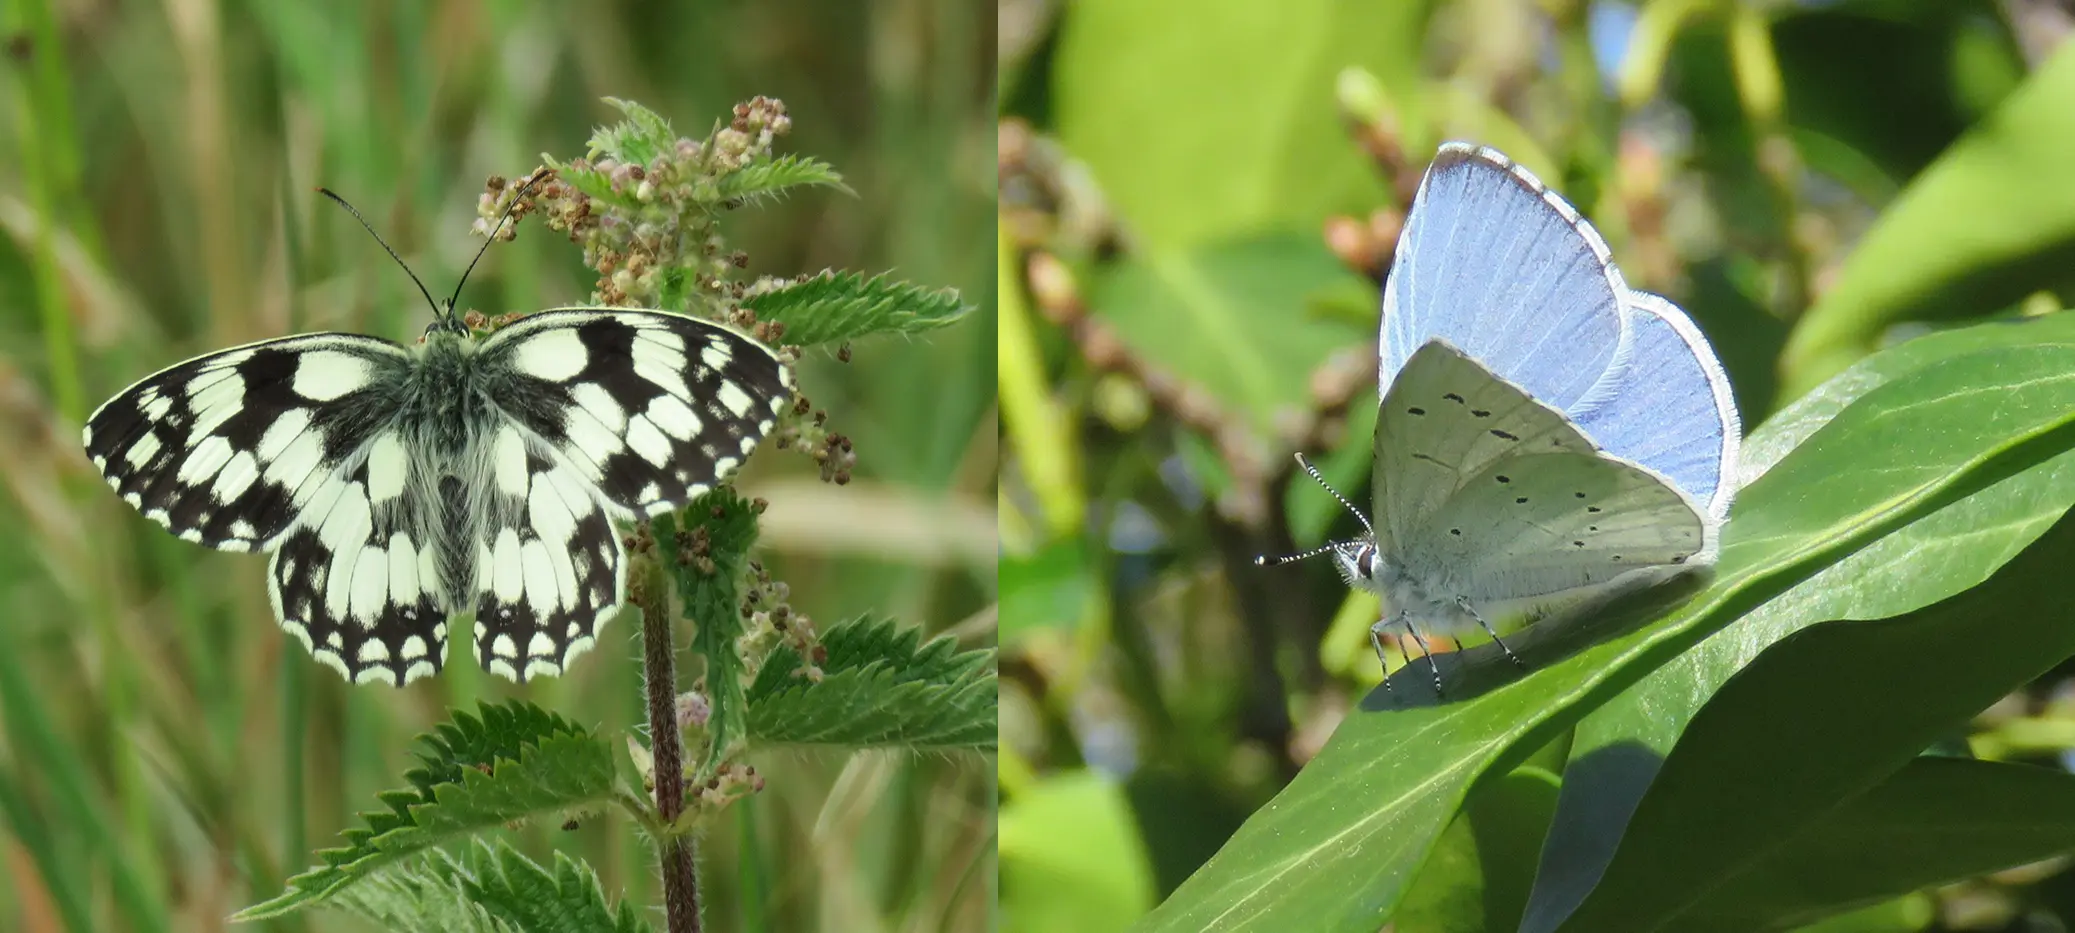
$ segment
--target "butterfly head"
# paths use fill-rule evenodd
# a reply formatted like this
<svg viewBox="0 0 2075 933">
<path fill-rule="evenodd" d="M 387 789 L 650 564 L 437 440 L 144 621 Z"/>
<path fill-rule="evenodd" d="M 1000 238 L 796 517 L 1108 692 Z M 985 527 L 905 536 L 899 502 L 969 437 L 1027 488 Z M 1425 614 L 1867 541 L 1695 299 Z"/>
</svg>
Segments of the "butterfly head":
<svg viewBox="0 0 2075 933">
<path fill-rule="evenodd" d="M 1365 535 L 1354 540 L 1335 542 L 1326 545 L 1337 569 L 1349 587 L 1364 589 L 1374 589 L 1380 569 L 1380 558 L 1379 551 L 1372 536 Z"/>
<path fill-rule="evenodd" d="M 485 241 L 456 284 L 453 296 L 443 302 L 434 301 L 424 284 L 360 213 L 341 197 L 328 189 L 318 188 L 319 192 L 346 210 L 368 231 L 415 283 L 433 310 L 433 320 L 424 333 L 424 337 L 429 339 L 440 333 L 464 336 L 470 335 L 470 329 L 455 312 L 462 286 L 490 245 L 501 237 L 510 239 L 505 227 L 524 202 L 524 197 L 551 175 L 545 169 L 532 174 L 515 192 L 510 202 L 486 235 Z"/>
<path fill-rule="evenodd" d="M 1287 563 L 1325 554 L 1331 554 L 1336 567 L 1351 587 L 1374 588 L 1381 565 L 1375 534 L 1368 517 L 1331 486 L 1301 452 L 1295 457 L 1300 466 L 1361 522 L 1365 533 L 1355 539 L 1328 543 L 1301 553 L 1278 557 L 1256 557 L 1256 564 L 1262 566 Z"/>
<path fill-rule="evenodd" d="M 452 301 L 450 300 L 441 306 L 424 332 L 423 337 L 427 341 L 441 334 L 465 337 L 471 333 L 466 323 L 455 313 Z"/>
</svg>

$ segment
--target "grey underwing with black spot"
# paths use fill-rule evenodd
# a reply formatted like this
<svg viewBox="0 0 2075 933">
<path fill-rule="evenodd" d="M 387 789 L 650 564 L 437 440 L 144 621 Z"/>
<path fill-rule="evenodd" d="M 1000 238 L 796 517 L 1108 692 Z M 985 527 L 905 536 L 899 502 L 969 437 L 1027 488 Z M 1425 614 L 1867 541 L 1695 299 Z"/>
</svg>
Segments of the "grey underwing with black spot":
<svg viewBox="0 0 2075 933">
<path fill-rule="evenodd" d="M 322 333 L 259 342 L 178 363 L 123 390 L 90 416 L 82 436 L 88 456 L 123 500 L 183 539 L 224 550 L 271 552 L 270 593 L 282 626 L 351 681 L 401 683 L 436 672 L 444 662 L 449 616 L 474 610 L 473 645 L 482 667 L 514 680 L 563 672 L 625 600 L 623 552 L 614 523 L 680 507 L 728 477 L 771 430 L 794 392 L 790 372 L 771 349 L 725 325 L 666 312 L 607 308 L 562 308 L 533 314 L 479 341 L 442 319 L 413 347 L 361 335 Z"/>
</svg>

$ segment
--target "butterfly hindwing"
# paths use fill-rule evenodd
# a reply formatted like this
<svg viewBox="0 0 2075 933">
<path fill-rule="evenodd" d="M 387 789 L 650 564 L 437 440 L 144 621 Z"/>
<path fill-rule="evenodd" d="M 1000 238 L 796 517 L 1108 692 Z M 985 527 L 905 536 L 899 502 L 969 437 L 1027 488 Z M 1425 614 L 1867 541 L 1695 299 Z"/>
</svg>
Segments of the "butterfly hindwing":
<svg viewBox="0 0 2075 933">
<path fill-rule="evenodd" d="M 477 497 L 477 513 L 482 520 L 476 532 L 473 599 L 476 612 L 475 645 L 478 661 L 487 670 L 521 682 L 538 674 L 560 674 L 572 659 L 593 646 L 599 627 L 617 612 L 624 599 L 623 547 L 607 506 L 578 472 L 545 443 L 508 424 L 490 441 L 490 487 Z"/>
<path fill-rule="evenodd" d="M 90 416 L 82 433 L 85 450 L 112 488 L 134 508 L 182 538 L 226 551 L 264 550 L 288 528 L 338 467 L 356 455 L 395 411 L 394 398 L 384 387 L 412 364 L 408 350 L 388 341 L 348 334 L 322 333 L 258 342 L 185 361 L 149 376 L 114 396 Z"/>
<path fill-rule="evenodd" d="M 508 382 L 492 391 L 499 407 L 546 444 L 615 507 L 633 515 L 649 515 L 684 505 L 733 471 L 771 429 L 791 394 L 791 375 L 770 349 L 724 325 L 663 312 L 600 308 L 564 308 L 534 314 L 490 337 L 480 352 L 487 365 L 499 365 Z"/>
<path fill-rule="evenodd" d="M 1498 378 L 1449 343 L 1437 338 L 1412 354 L 1380 405 L 1372 468 L 1372 492 L 1379 542 L 1390 555 L 1416 543 L 1412 533 L 1493 461 L 1528 452 L 1593 452 L 1594 446 L 1556 412 Z"/>
<path fill-rule="evenodd" d="M 1624 577 L 1678 568 L 1704 549 L 1703 517 L 1694 504 L 1671 486 L 1637 466 L 1603 454 L 1560 452 L 1518 455 L 1495 462 L 1479 474 L 1413 533 L 1426 545 L 1405 554 L 1405 572 L 1420 579 L 1449 582 L 1449 590 L 1489 614 L 1502 614 L 1496 605 L 1525 602 L 1539 606 L 1612 583 Z"/>
<path fill-rule="evenodd" d="M 414 494 L 426 486 L 422 463 L 412 459 L 398 430 L 382 430 L 355 461 L 321 479 L 295 525 L 276 543 L 269 567 L 269 593 L 279 621 L 320 661 L 355 683 L 373 681 L 399 685 L 439 671 L 445 659 L 449 583 L 442 563 L 457 516 L 445 511 L 442 499 Z"/>
</svg>

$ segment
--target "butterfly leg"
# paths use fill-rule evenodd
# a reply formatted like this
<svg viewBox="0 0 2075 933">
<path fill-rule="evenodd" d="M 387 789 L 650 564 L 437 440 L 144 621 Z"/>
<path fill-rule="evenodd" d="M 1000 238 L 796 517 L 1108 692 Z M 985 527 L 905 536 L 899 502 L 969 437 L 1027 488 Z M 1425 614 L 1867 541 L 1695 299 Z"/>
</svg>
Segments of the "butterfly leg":
<svg viewBox="0 0 2075 933">
<path fill-rule="evenodd" d="M 1386 652 L 1381 636 L 1391 625 L 1403 617 L 1402 612 L 1398 617 L 1390 618 L 1380 618 L 1377 622 L 1373 623 L 1369 631 L 1372 645 L 1384 674 L 1383 683 L 1387 691 L 1392 690 L 1389 678 L 1389 672 Z"/>
<path fill-rule="evenodd" d="M 1406 619 L 1406 626 L 1421 649 L 1423 657 L 1428 661 L 1432 672 L 1435 692 L 1437 696 L 1444 692 L 1443 685 L 1437 662 L 1426 637 L 1417 627 L 1413 625 L 1408 615 Z"/>
<path fill-rule="evenodd" d="M 1459 609 L 1476 621 L 1517 667 L 1525 669 L 1526 665 L 1505 643 L 1487 621 L 1473 609 L 1466 597 L 1458 597 L 1456 602 Z"/>
</svg>

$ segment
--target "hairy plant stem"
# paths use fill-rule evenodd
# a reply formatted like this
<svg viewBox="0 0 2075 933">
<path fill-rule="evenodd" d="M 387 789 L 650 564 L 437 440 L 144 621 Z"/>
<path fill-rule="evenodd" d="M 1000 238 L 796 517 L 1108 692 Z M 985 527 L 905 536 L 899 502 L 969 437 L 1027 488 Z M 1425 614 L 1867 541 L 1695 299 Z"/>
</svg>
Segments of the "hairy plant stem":
<svg viewBox="0 0 2075 933">
<path fill-rule="evenodd" d="M 647 705 L 658 821 L 665 830 L 658 843 L 668 933 L 699 933 L 701 925 L 695 861 L 697 844 L 691 835 L 671 832 L 684 806 L 683 746 L 676 713 L 677 695 L 669 595 L 664 573 L 652 557 L 645 559 L 636 598 L 642 615 Z"/>
</svg>

